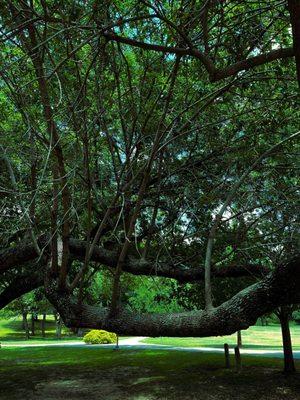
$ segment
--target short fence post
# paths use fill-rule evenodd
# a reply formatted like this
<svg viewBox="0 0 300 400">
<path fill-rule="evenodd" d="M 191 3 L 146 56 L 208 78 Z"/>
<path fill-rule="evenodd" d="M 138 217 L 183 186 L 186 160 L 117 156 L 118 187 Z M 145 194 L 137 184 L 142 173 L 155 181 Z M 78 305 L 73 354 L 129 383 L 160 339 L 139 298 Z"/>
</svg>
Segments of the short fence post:
<svg viewBox="0 0 300 400">
<path fill-rule="evenodd" d="M 117 333 L 116 338 L 116 345 L 115 350 L 119 350 L 119 336 Z"/>
<path fill-rule="evenodd" d="M 229 346 L 226 342 L 224 345 L 225 361 L 225 368 L 230 368 L 230 361 L 229 350 Z"/>
<path fill-rule="evenodd" d="M 236 368 L 237 372 L 240 372 L 241 370 L 241 359 L 240 350 L 238 346 L 236 346 L 234 350 L 235 350 L 235 356 Z"/>
</svg>

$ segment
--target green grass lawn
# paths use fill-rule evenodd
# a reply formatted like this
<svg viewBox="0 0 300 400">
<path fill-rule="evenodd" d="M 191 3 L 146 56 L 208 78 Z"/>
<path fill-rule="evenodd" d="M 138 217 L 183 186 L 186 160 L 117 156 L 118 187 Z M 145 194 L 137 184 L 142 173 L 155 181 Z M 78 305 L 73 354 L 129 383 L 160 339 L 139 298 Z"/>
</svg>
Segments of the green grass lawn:
<svg viewBox="0 0 300 400">
<path fill-rule="evenodd" d="M 246 330 L 242 331 L 242 342 L 244 348 L 273 349 L 281 348 L 282 344 L 280 325 L 273 325 L 269 326 L 253 326 Z M 176 338 L 168 337 L 150 338 L 143 341 L 147 343 L 170 345 L 175 346 L 198 347 L 223 347 L 224 343 L 227 343 L 232 346 L 236 346 L 236 334 L 230 336 L 201 338 Z M 294 350 L 300 349 L 300 325 L 292 325 L 290 326 Z"/>
<path fill-rule="evenodd" d="M 26 341 L 25 331 L 22 328 L 22 322 L 21 317 L 14 317 L 7 319 L 0 319 L 0 341 L 7 344 L 15 342 Z M 41 328 L 41 320 L 35 322 L 35 336 L 32 336 L 28 342 L 33 343 L 39 342 L 41 341 L 45 342 L 50 341 L 57 340 L 55 332 L 55 322 L 53 316 L 48 316 L 45 326 L 47 327 L 45 332 L 46 336 L 45 338 L 42 337 Z M 81 340 L 71 331 L 63 327 L 62 330 L 62 340 Z M 29 325 L 30 327 L 30 322 L 28 319 Z"/>
<path fill-rule="evenodd" d="M 49 315 L 46 325 L 46 338 L 41 337 L 41 321 L 35 322 L 35 336 L 31 337 L 28 342 L 25 338 L 25 334 L 22 328 L 22 323 L 21 318 L 16 317 L 8 319 L 0 319 L 0 341 L 6 344 L 12 344 L 17 342 L 21 344 L 31 343 L 32 344 L 41 342 L 45 343 L 57 340 L 55 333 L 55 323 L 53 317 Z M 278 349 L 282 347 L 280 325 L 270 325 L 268 326 L 254 326 L 242 332 L 243 348 L 260 349 Z M 232 346 L 236 345 L 236 334 L 229 336 L 201 338 L 172 338 L 168 337 L 154 338 L 147 338 L 144 342 L 148 343 L 192 347 L 223 347 L 225 342 Z M 293 343 L 294 350 L 300 349 L 300 325 L 290 325 Z M 62 340 L 75 341 L 82 340 L 77 336 L 73 332 L 66 328 L 62 328 Z"/>
<path fill-rule="evenodd" d="M 22 321 L 20 317 L 15 317 L 7 319 L 0 319 L 0 342 L 6 345 L 17 344 L 19 345 L 36 344 L 42 343 L 45 344 L 49 343 L 50 344 L 56 341 L 63 342 L 63 341 L 74 342 L 82 341 L 82 337 L 76 336 L 70 329 L 63 327 L 62 330 L 62 335 L 61 339 L 57 339 L 55 331 L 55 322 L 53 316 L 48 316 L 46 323 L 46 336 L 42 338 L 41 329 L 41 320 L 35 322 L 35 335 L 31 336 L 29 340 L 26 339 L 25 333 L 22 327 Z M 119 339 L 126 339 L 127 337 L 123 336 Z M 88 333 L 88 330 L 83 331 Z"/>
<path fill-rule="evenodd" d="M 231 355 L 232 368 L 228 370 L 224 369 L 224 354 L 217 354 L 182 351 L 154 350 L 133 350 L 123 349 L 116 351 L 111 349 L 95 347 L 25 347 L 29 343 L 53 341 L 55 337 L 55 326 L 53 320 L 48 321 L 46 339 L 41 339 L 37 323 L 36 330 L 37 336 L 25 342 L 21 319 L 0 320 L 0 331 L 1 341 L 7 345 L 17 343 L 26 345 L 22 348 L 6 347 L 0 349 L 0 400 L 39 399 L 48 400 L 71 399 L 140 400 L 170 399 L 183 400 L 201 399 L 208 400 L 225 400 L 234 399 L 245 400 L 283 400 L 300 400 L 300 378 L 298 374 L 288 378 L 281 373 L 283 366 L 282 359 L 260 357 L 242 356 L 243 372 L 237 373 L 234 368 L 234 361 Z M 244 347 L 265 348 L 275 348 L 281 344 L 280 326 L 275 325 L 266 327 L 256 326 L 242 332 Z M 184 346 L 223 346 L 224 341 L 233 345 L 236 341 L 236 334 L 228 337 L 204 338 L 149 338 L 146 342 Z M 295 348 L 300 347 L 300 326 L 291 326 Z M 63 340 L 80 340 L 75 336 L 68 336 L 70 331 L 64 330 Z M 296 360 L 296 366 L 300 371 L 300 360 Z"/>
<path fill-rule="evenodd" d="M 179 351 L 155 350 L 122 350 L 117 351 L 97 347 L 79 348 L 38 347 L 34 348 L 0 348 L 0 400 L 38 399 L 49 400 L 68 399 L 143 400 L 167 399 L 186 400 L 200 399 L 209 400 L 227 400 L 231 399 L 248 400 L 267 399 L 286 400 L 300 400 L 300 380 L 298 375 L 287 378 L 281 372 L 283 360 L 258 357 L 242 356 L 243 368 L 241 373 L 237 373 L 234 368 L 228 370 L 224 369 L 224 360 L 222 354 L 210 354 Z M 300 370 L 300 361 L 296 365 Z"/>
</svg>

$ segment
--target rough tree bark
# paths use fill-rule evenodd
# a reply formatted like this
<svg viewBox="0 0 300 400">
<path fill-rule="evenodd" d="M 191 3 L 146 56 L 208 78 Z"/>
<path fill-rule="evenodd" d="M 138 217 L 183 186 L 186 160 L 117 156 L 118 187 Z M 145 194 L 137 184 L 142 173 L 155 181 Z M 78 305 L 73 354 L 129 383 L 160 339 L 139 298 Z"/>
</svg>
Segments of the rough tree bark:
<svg viewBox="0 0 300 400">
<path fill-rule="evenodd" d="M 11 281 L 9 285 L 1 292 L 0 297 L 0 309 L 4 308 L 8 304 L 14 300 L 27 293 L 34 289 L 35 289 L 43 285 L 44 278 L 40 272 L 41 271 L 35 272 L 28 271 L 26 275 L 22 274 Z"/>
<path fill-rule="evenodd" d="M 83 304 L 79 307 L 76 298 L 72 298 L 68 293 L 58 293 L 56 282 L 50 281 L 46 286 L 46 295 L 60 313 L 66 325 L 70 327 L 76 327 L 112 330 L 119 334 L 153 336 L 175 336 L 179 337 L 194 336 L 203 337 L 225 335 L 231 334 L 239 330 L 245 329 L 254 324 L 259 317 L 272 311 L 279 306 L 300 302 L 300 294 L 298 289 L 300 282 L 300 257 L 286 264 L 279 267 L 259 282 L 243 290 L 221 305 L 209 312 L 201 310 L 182 313 L 156 314 L 140 314 L 122 310 L 116 316 L 109 316 L 108 309 Z"/>
</svg>

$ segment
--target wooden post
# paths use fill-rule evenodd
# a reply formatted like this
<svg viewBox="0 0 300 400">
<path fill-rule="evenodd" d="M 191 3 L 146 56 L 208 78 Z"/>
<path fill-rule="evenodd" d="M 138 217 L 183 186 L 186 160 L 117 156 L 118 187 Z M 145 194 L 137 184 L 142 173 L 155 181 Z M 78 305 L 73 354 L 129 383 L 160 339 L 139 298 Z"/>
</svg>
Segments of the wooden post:
<svg viewBox="0 0 300 400">
<path fill-rule="evenodd" d="M 116 337 L 117 335 L 116 344 L 115 350 L 119 350 L 119 336 L 117 333 Z"/>
<path fill-rule="evenodd" d="M 238 346 L 236 346 L 234 350 L 235 350 L 235 357 L 236 367 L 236 371 L 239 372 L 241 371 L 241 358 L 240 351 Z"/>
<path fill-rule="evenodd" d="M 229 350 L 229 346 L 226 342 L 224 345 L 225 361 L 225 368 L 230 368 L 230 361 Z"/>
</svg>

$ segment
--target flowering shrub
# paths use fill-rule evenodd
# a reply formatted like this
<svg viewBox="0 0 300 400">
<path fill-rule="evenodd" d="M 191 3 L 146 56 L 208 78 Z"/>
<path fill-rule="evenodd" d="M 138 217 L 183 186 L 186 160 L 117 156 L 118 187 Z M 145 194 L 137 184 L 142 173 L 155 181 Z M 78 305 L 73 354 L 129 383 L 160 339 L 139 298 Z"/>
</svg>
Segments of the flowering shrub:
<svg viewBox="0 0 300 400">
<path fill-rule="evenodd" d="M 105 331 L 106 330 L 92 330 L 86 334 L 83 338 L 84 342 L 87 344 L 105 344 L 116 343 L 117 337 L 118 336 L 114 333 Z"/>
</svg>

